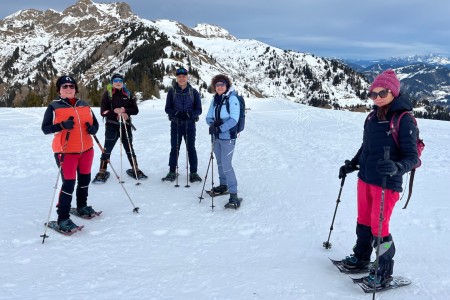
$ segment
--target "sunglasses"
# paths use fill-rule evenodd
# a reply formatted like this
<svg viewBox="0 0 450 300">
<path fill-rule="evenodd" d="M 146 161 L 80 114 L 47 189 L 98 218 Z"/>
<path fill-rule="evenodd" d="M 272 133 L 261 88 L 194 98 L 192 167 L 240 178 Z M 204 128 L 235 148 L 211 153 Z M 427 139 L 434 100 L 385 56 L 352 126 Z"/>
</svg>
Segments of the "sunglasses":
<svg viewBox="0 0 450 300">
<path fill-rule="evenodd" d="M 368 94 L 369 98 L 373 100 L 377 99 L 378 95 L 381 98 L 386 98 L 391 91 L 389 90 L 381 90 L 381 91 L 377 93 L 378 92 L 371 92 Z"/>
<path fill-rule="evenodd" d="M 75 89 L 75 85 L 71 84 L 67 84 L 69 85 L 62 85 L 61 88 L 64 89 Z"/>
<path fill-rule="evenodd" d="M 216 82 L 215 87 L 224 87 L 227 85 L 225 83 L 219 82 L 221 83 L 217 83 Z"/>
<path fill-rule="evenodd" d="M 123 83 L 123 79 L 119 78 L 116 78 L 112 80 L 114 81 L 112 82 L 117 83 Z"/>
</svg>

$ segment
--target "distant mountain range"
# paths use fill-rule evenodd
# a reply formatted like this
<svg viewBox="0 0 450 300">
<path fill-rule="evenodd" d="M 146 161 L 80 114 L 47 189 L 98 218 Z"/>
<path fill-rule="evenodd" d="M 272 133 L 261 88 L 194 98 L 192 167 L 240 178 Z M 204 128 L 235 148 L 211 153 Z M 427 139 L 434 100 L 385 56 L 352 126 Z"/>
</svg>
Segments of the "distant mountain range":
<svg viewBox="0 0 450 300">
<path fill-rule="evenodd" d="M 420 100 L 425 100 L 434 101 L 439 104 L 449 106 L 450 104 L 450 58 L 441 55 L 433 54 L 422 56 L 411 56 L 403 58 L 394 58 L 379 60 L 344 60 L 343 62 L 362 74 L 370 81 L 381 71 L 390 68 L 394 69 L 400 78 L 402 85 L 402 90 L 406 91 L 414 98 Z"/>
<path fill-rule="evenodd" d="M 370 80 L 374 74 L 392 65 L 395 61 L 379 61 L 375 63 L 359 61 L 344 61 L 319 57 L 309 54 L 276 48 L 256 40 L 238 39 L 222 28 L 211 24 L 200 24 L 192 28 L 175 21 L 165 20 L 146 20 L 135 15 L 128 4 L 122 2 L 110 3 L 96 3 L 89 0 L 81 0 L 61 12 L 50 9 L 46 11 L 23 10 L 11 15 L 0 21 L 0 37 L 3 43 L 0 52 L 0 106 L 43 106 L 55 97 L 54 84 L 57 77 L 64 74 L 70 74 L 76 77 L 80 84 L 80 97 L 97 104 L 108 80 L 114 71 L 125 74 L 128 87 L 142 99 L 161 98 L 172 84 L 177 66 L 186 66 L 190 71 L 190 82 L 204 95 L 208 95 L 208 86 L 212 77 L 219 73 L 226 73 L 231 77 L 238 92 L 248 97 L 277 97 L 311 105 L 335 109 L 364 110 L 372 106 L 366 95 Z M 449 84 L 444 71 L 436 72 L 448 66 L 443 64 L 435 65 L 427 64 L 433 57 L 429 57 L 426 64 L 406 64 L 406 59 L 398 60 L 395 67 L 402 79 L 402 84 L 416 96 L 431 100 L 443 100 Z M 415 84 L 422 79 L 420 88 Z M 419 58 L 411 61 L 417 63 Z"/>
</svg>

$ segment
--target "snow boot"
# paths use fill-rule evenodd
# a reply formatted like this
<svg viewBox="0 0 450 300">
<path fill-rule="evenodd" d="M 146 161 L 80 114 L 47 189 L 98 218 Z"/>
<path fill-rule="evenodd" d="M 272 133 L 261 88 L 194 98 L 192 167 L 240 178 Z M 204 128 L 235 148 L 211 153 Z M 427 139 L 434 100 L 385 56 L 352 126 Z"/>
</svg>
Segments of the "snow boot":
<svg viewBox="0 0 450 300">
<path fill-rule="evenodd" d="M 200 176 L 195 172 L 193 172 L 189 174 L 189 179 L 191 183 L 196 182 L 201 182 L 202 180 Z"/>
<path fill-rule="evenodd" d="M 136 173 L 138 179 L 144 179 L 149 178 L 138 168 L 138 164 L 137 159 L 134 155 L 134 157 L 128 156 L 128 159 L 130 163 L 131 167 L 131 169 L 129 169 L 126 171 L 129 176 L 135 179 L 136 179 Z M 134 160 L 135 167 L 133 166 L 133 162 Z"/>
<path fill-rule="evenodd" d="M 85 218 L 91 218 L 95 216 L 96 216 L 96 211 L 90 206 L 83 206 L 85 207 L 81 207 L 77 208 L 77 211 L 80 217 Z"/>
<path fill-rule="evenodd" d="M 368 269 L 370 265 L 370 256 L 368 260 L 363 260 L 352 254 L 342 260 L 342 264 L 346 269 L 351 270 L 357 271 L 361 270 L 368 270 Z"/>
<path fill-rule="evenodd" d="M 372 269 L 368 276 L 364 277 L 363 279 L 363 283 L 372 288 L 379 288 L 386 287 L 393 279 L 393 270 L 394 260 L 391 260 L 389 263 L 385 264 L 380 264 L 376 273 L 374 269 Z"/>
<path fill-rule="evenodd" d="M 77 226 L 70 218 L 62 221 L 58 221 L 58 226 L 60 231 L 65 232 L 70 232 L 75 229 L 79 227 Z"/>
<path fill-rule="evenodd" d="M 162 178 L 162 181 L 170 181 L 172 182 L 176 180 L 176 176 L 177 176 L 175 172 L 169 172 L 166 176 Z"/>
<path fill-rule="evenodd" d="M 227 208 L 231 208 L 238 209 L 240 206 L 242 199 L 241 199 L 237 197 L 237 193 L 230 193 L 230 195 L 229 202 L 223 207 Z"/>
<path fill-rule="evenodd" d="M 216 195 L 224 194 L 228 192 L 228 188 L 227 185 L 220 185 L 216 187 L 213 187 L 210 192 L 215 194 Z"/>
<path fill-rule="evenodd" d="M 106 181 L 109 177 L 109 172 L 107 172 L 107 167 L 108 161 L 106 160 L 101 160 L 100 165 L 99 171 L 95 177 L 92 182 L 106 182 Z"/>
<path fill-rule="evenodd" d="M 368 276 L 363 279 L 364 283 L 371 287 L 384 287 L 390 283 L 393 279 L 392 275 L 393 271 L 394 262 L 393 258 L 395 254 L 395 246 L 391 235 L 390 234 L 387 236 L 382 238 L 380 241 L 378 268 L 377 270 L 372 269 Z M 376 250 L 377 246 L 377 237 L 373 237 L 373 246 Z"/>
</svg>

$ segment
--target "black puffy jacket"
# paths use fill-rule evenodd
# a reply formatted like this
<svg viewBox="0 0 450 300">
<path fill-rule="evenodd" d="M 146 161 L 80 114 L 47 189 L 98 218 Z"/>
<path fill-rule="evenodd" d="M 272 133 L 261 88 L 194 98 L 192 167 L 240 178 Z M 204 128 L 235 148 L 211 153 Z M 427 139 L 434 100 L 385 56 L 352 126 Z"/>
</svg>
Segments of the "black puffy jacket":
<svg viewBox="0 0 450 300">
<path fill-rule="evenodd" d="M 371 114 L 364 124 L 363 144 L 351 162 L 359 165 L 360 169 L 358 177 L 366 183 L 375 185 L 382 186 L 382 177 L 376 170 L 377 161 L 384 158 L 384 146 L 390 146 L 390 159 L 397 163 L 399 171 L 396 175 L 387 177 L 387 188 L 395 191 L 402 192 L 402 175 L 410 171 L 419 161 L 416 143 L 417 139 L 417 129 L 412 118 L 409 114 L 405 114 L 401 119 L 398 135 L 399 147 L 396 144 L 390 130 L 390 121 L 395 113 L 400 113 L 404 111 L 411 111 L 413 107 L 407 96 L 401 95 L 394 99 L 386 115 L 386 120 L 382 121 L 379 120 L 376 113 L 378 107 L 374 106 L 375 113 Z"/>
</svg>

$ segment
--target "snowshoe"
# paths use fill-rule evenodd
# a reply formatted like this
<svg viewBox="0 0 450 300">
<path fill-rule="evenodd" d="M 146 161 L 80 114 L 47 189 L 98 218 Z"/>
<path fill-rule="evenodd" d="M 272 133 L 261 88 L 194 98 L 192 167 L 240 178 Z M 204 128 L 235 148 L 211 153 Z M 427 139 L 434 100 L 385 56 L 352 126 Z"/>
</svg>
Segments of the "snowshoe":
<svg viewBox="0 0 450 300">
<path fill-rule="evenodd" d="M 164 181 L 168 181 L 172 182 L 176 180 L 176 176 L 177 176 L 175 172 L 170 172 L 165 176 L 167 177 L 164 177 L 160 180 Z"/>
<path fill-rule="evenodd" d="M 92 183 L 105 183 L 110 176 L 110 172 L 108 171 L 103 172 L 105 173 L 99 172 L 92 181 Z"/>
<path fill-rule="evenodd" d="M 405 277 L 399 276 L 390 276 L 381 283 L 375 283 L 375 291 L 380 292 L 401 287 L 406 286 L 411 284 L 411 280 Z M 374 288 L 373 285 L 373 278 L 369 279 L 370 275 L 365 277 L 359 278 L 352 278 L 353 282 L 361 287 L 365 293 L 373 293 Z"/>
<path fill-rule="evenodd" d="M 50 221 L 47 226 L 46 222 L 45 225 L 61 234 L 70 236 L 71 235 L 76 232 L 81 230 L 85 227 L 83 225 L 79 226 L 73 223 L 72 219 L 67 219 L 59 223 L 56 221 Z"/>
<path fill-rule="evenodd" d="M 195 173 L 190 173 L 189 176 L 189 180 L 191 183 L 196 182 L 201 182 L 202 180 L 200 176 L 197 173 L 193 172 Z"/>
<path fill-rule="evenodd" d="M 137 171 L 137 176 L 139 180 L 143 179 L 147 179 L 149 177 L 143 173 L 139 168 Z M 133 169 L 129 169 L 127 170 L 126 171 L 126 172 L 128 175 L 134 179 L 136 179 L 136 174 L 134 170 Z"/>
<path fill-rule="evenodd" d="M 70 210 L 70 214 L 71 214 L 84 219 L 91 219 L 98 216 L 103 212 L 101 211 L 97 212 L 90 206 L 84 206 L 86 207 L 78 208 L 71 208 Z"/>
</svg>

